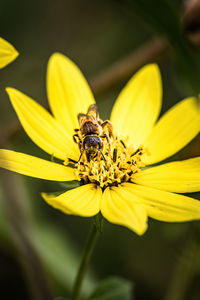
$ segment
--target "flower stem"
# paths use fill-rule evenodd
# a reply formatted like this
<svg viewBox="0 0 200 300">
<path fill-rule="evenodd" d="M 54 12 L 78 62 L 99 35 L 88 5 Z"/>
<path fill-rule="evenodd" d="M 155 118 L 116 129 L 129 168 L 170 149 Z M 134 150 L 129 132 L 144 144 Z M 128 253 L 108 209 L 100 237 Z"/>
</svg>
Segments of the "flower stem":
<svg viewBox="0 0 200 300">
<path fill-rule="evenodd" d="M 87 268 L 88 264 L 94 249 L 97 239 L 99 235 L 100 231 L 97 225 L 96 224 L 96 220 L 95 220 L 92 225 L 91 231 L 90 232 L 88 238 L 83 254 L 82 258 L 77 275 L 75 281 L 72 294 L 72 300 L 79 300 L 80 298 L 81 289 L 83 281 Z M 100 217 L 102 221 L 102 217 L 99 215 L 97 215 L 96 218 L 98 217 L 98 221 Z"/>
</svg>

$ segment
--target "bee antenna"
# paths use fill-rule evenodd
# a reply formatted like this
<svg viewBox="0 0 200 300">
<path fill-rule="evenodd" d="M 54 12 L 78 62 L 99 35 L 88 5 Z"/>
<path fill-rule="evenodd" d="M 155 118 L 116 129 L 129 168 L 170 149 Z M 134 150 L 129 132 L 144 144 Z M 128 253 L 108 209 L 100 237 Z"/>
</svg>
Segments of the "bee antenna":
<svg viewBox="0 0 200 300">
<path fill-rule="evenodd" d="M 104 160 L 105 162 L 106 160 L 101 150 L 99 149 L 98 151 L 100 152 Z"/>
</svg>

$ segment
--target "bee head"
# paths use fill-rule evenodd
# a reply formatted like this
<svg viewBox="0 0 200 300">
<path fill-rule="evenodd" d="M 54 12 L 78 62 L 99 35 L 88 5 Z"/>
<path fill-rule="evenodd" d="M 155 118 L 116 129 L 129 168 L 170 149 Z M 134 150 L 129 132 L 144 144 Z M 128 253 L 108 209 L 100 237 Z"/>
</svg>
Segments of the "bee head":
<svg viewBox="0 0 200 300">
<path fill-rule="evenodd" d="M 102 145 L 102 143 L 99 137 L 97 136 L 93 136 L 93 135 L 91 136 L 86 136 L 83 142 L 83 146 L 84 150 L 88 151 L 88 152 L 92 153 L 96 152 L 95 153 L 100 149 L 101 149 Z"/>
</svg>

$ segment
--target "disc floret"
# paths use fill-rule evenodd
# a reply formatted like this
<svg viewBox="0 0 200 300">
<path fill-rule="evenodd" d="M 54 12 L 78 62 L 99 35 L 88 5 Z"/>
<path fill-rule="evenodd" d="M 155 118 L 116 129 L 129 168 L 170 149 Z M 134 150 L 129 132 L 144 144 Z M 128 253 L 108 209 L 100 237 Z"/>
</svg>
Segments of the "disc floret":
<svg viewBox="0 0 200 300">
<path fill-rule="evenodd" d="M 75 172 L 78 180 L 83 181 L 84 184 L 89 183 L 94 183 L 98 185 L 102 188 L 113 185 L 117 186 L 119 184 L 123 182 L 133 182 L 135 174 L 139 172 L 141 168 L 146 165 L 142 162 L 142 156 L 144 152 L 144 148 L 145 147 L 141 146 L 136 150 L 131 149 L 126 147 L 125 143 L 121 140 L 113 137 L 108 144 L 107 140 L 104 141 L 103 156 L 97 152 L 97 155 L 88 160 L 88 156 L 84 153 L 81 157 L 80 161 L 75 165 Z"/>
</svg>

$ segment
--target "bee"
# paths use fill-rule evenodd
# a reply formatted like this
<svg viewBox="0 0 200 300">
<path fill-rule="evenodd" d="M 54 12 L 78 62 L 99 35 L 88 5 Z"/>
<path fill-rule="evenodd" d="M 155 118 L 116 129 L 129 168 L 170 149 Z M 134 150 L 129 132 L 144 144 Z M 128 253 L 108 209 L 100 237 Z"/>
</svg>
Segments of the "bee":
<svg viewBox="0 0 200 300">
<path fill-rule="evenodd" d="M 90 161 L 90 159 L 96 157 L 99 152 L 105 161 L 103 153 L 104 144 L 102 139 L 106 138 L 109 146 L 110 152 L 111 150 L 110 137 L 113 136 L 112 130 L 112 126 L 111 122 L 107 120 L 103 121 L 98 118 L 98 109 L 96 104 L 90 105 L 86 114 L 80 113 L 78 115 L 78 120 L 80 128 L 75 130 L 76 133 L 73 135 L 74 143 L 78 143 L 81 154 L 80 155 L 79 162 L 84 152 L 86 153 L 87 160 Z"/>
</svg>

